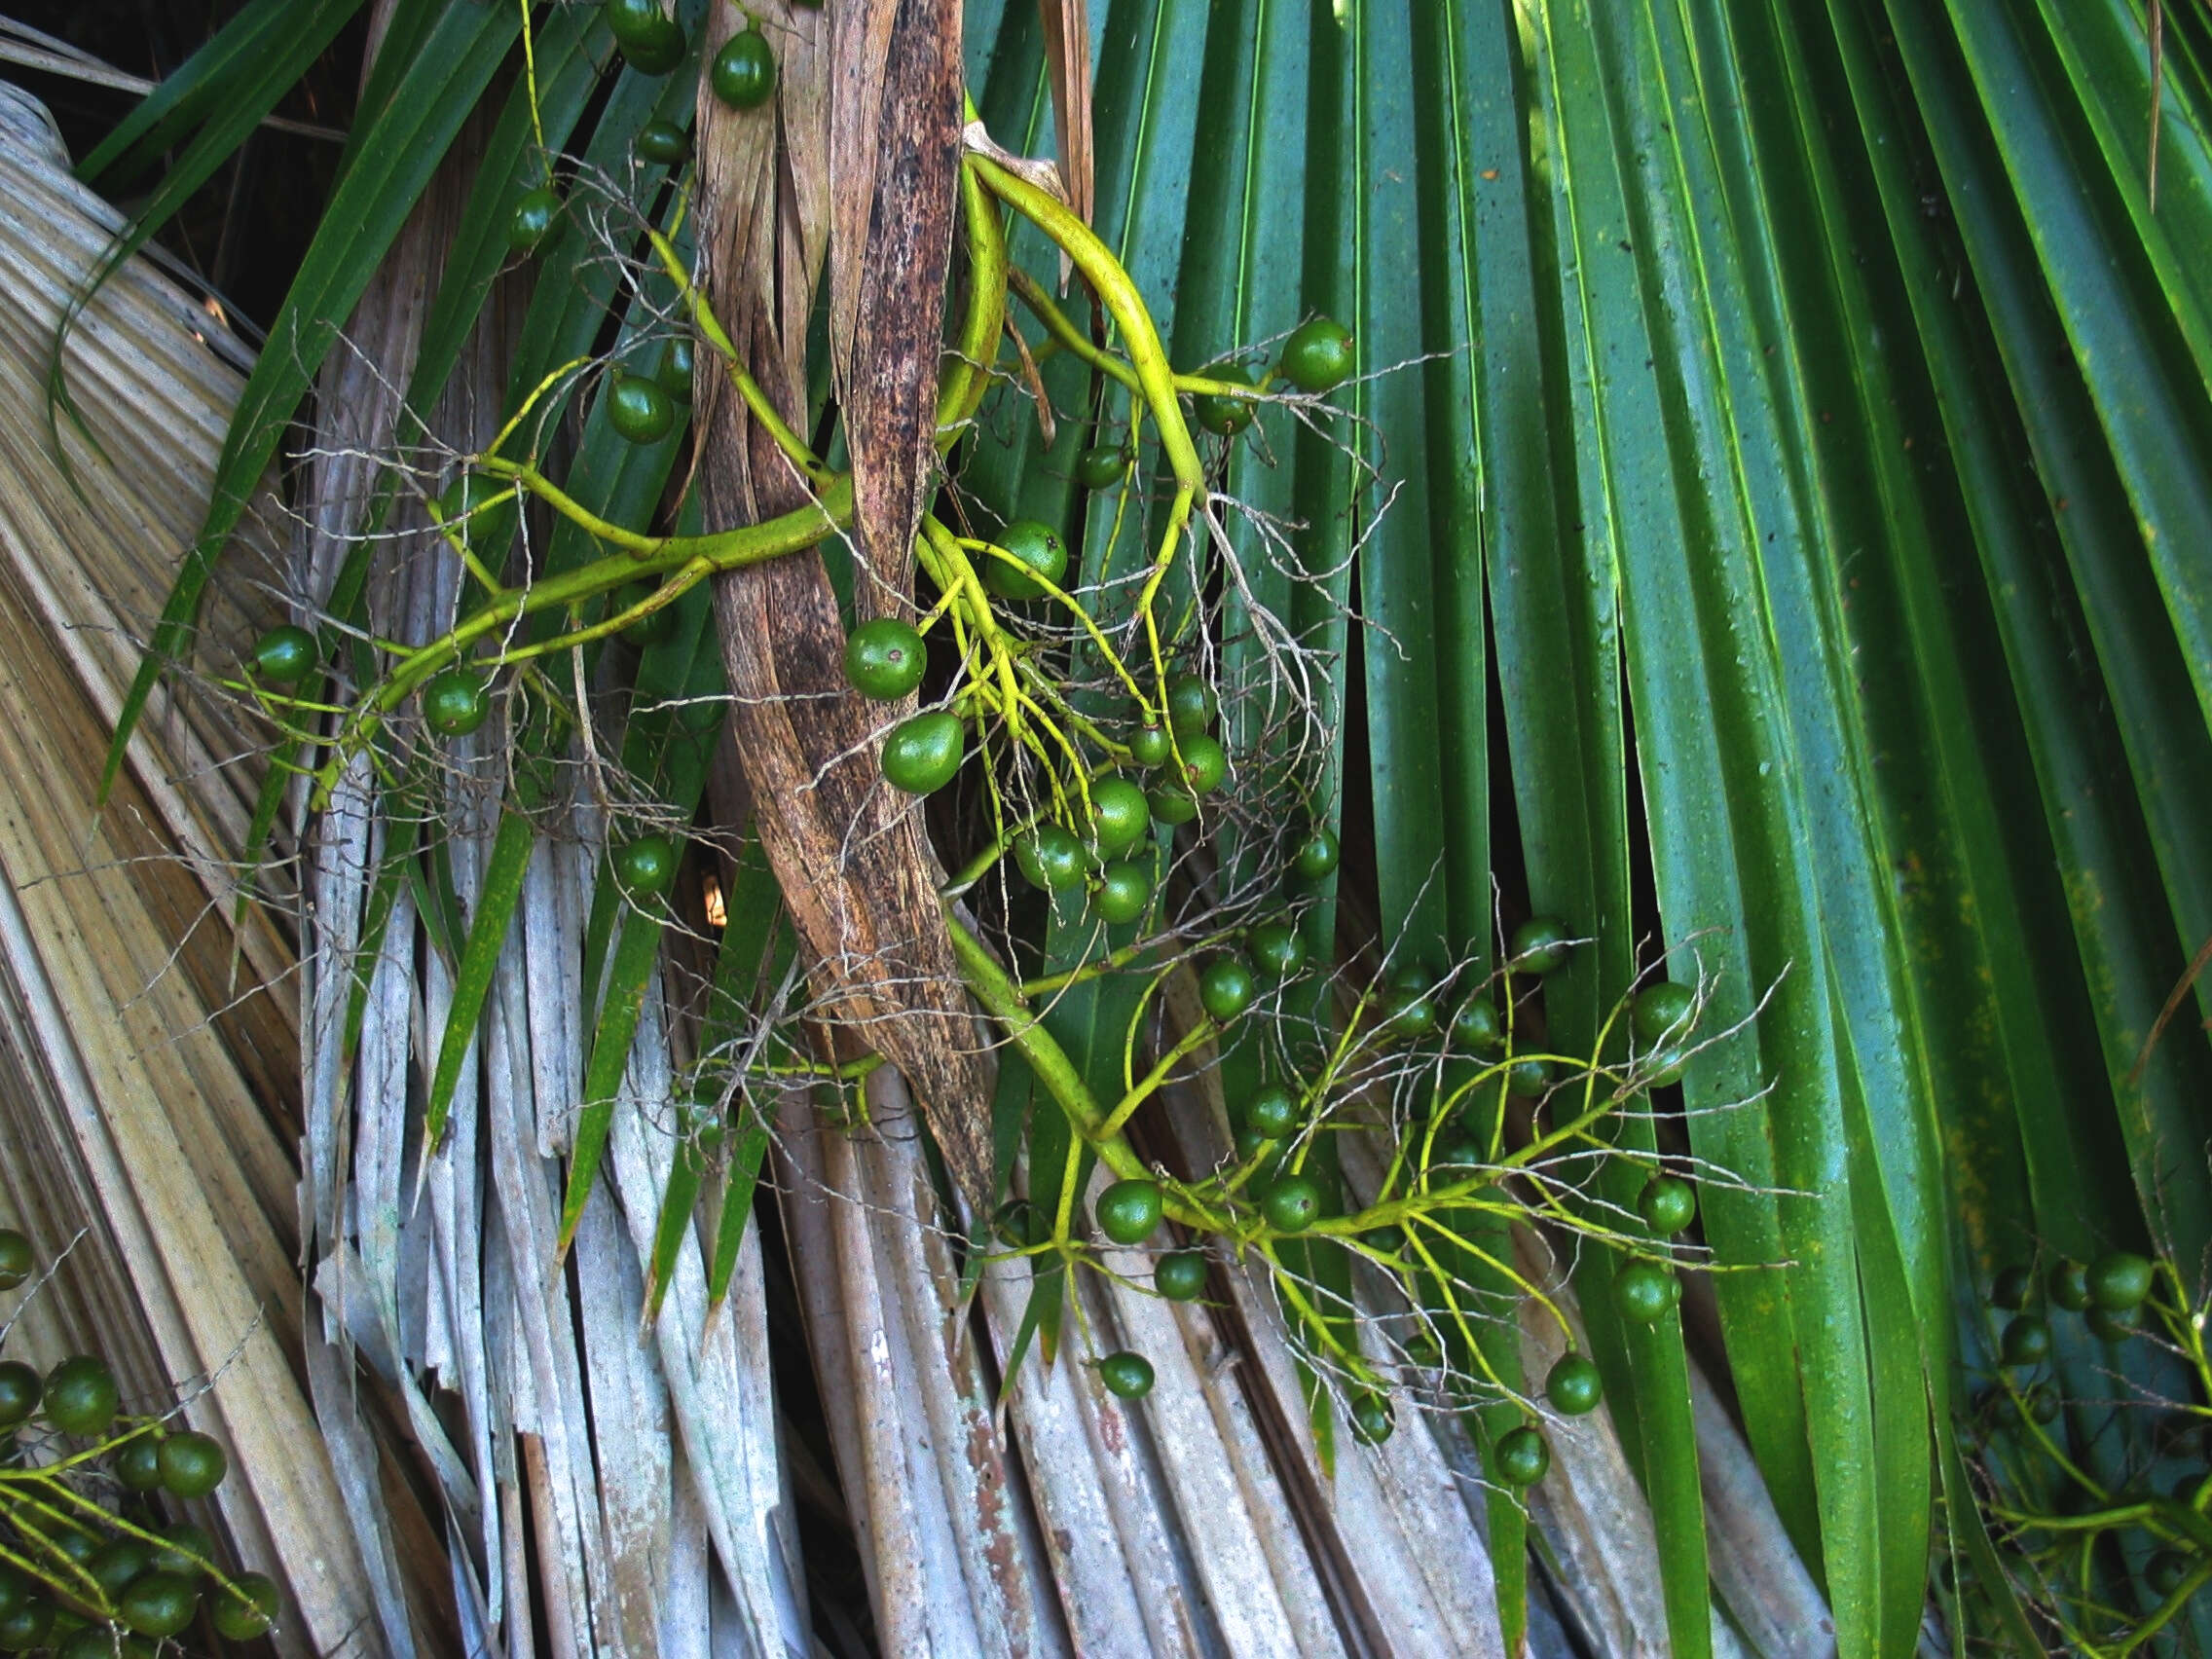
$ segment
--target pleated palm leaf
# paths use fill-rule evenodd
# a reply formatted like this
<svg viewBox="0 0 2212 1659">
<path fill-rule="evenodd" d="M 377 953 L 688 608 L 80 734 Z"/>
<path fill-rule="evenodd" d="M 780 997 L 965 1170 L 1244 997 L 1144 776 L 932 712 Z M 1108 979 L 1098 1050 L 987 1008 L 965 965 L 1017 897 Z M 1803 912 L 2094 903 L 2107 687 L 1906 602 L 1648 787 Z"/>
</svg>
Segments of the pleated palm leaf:
<svg viewBox="0 0 2212 1659">
<path fill-rule="evenodd" d="M 547 8 L 382 5 L 348 167 L 233 424 L 207 523 L 122 723 L 188 645 L 222 545 L 311 388 L 317 453 L 301 485 L 290 598 L 340 673 L 291 712 L 249 843 L 287 815 L 312 848 L 306 1165 L 319 1306 L 396 1393 L 446 1504 L 460 1618 L 511 1650 L 792 1645 L 851 1625 L 800 1511 L 847 1530 L 886 1650 L 1519 1650 L 1560 1605 L 1605 1650 L 1804 1652 L 2201 1643 L 2202 1510 L 2168 1493 L 2202 1465 L 2206 1048 L 2208 631 L 2204 17 L 2114 1 L 1796 7 L 1184 3 L 762 8 L 758 48 L 726 6 Z M 1173 926 L 1092 971 L 1096 928 L 972 861 L 1054 798 L 1008 727 L 924 822 L 871 783 L 885 719 L 841 687 L 835 652 L 857 619 L 949 614 L 992 669 L 964 708 L 1051 661 L 1073 690 L 1037 708 L 1118 763 L 1130 692 L 1105 673 L 1161 529 L 1168 646 L 1221 696 L 1229 790 L 1158 846 Z M 175 152 L 147 229 L 227 153 L 356 8 L 262 0 L 87 164 L 114 179 Z M 1479 1179 L 1439 1201 L 1422 1104 L 1491 1074 L 1467 1007 L 1512 956 L 1512 1053 L 1553 1055 L 1550 1093 L 1477 1095 Z M 1235 1233 L 1195 1306 L 1148 1295 L 1152 1253 L 1085 1246 L 1087 1198 L 1150 1163 L 1181 1227 Z M 1096 635 L 937 587 L 1019 519 L 1058 535 Z M 1274 398 L 1230 442 L 1177 440 L 1249 412 L 1225 375 L 1316 313 L 1349 326 L 1358 370 L 1321 404 Z M 502 629 L 501 721 L 427 743 L 408 701 L 480 605 Z M 1235 1195 L 1272 1179 L 1244 1109 L 1288 1065 L 1306 1084 L 1298 1146 L 1325 1219 L 1309 1239 Z M 1242 1026 L 1210 964 L 1281 912 L 1333 981 Z M 462 562 L 426 506 L 466 469 L 535 500 Z M 776 1433 L 769 1351 L 814 1388 L 840 1493 Z M 1655 977 L 1697 989 L 1686 1052 L 1623 1030 L 1630 996 Z M 703 296 L 695 441 L 645 388 Z M 1540 1387 L 1567 1334 L 1598 1360 L 1609 1417 L 1565 1422 Z M 414 1640 L 372 1493 L 350 1504 L 392 1646 Z M 2107 1307 L 2079 1323 L 2063 1265 L 2138 1250 L 2163 1262 L 2144 1316 L 2123 1255 L 2091 1275 Z M 1698 1230 L 1678 1242 L 1639 1205 L 1655 1165 L 1697 1178 Z M 947 503 L 916 545 L 945 337 Z M 1678 1264 L 1679 1309 L 1622 1298 L 1631 1257 Z M 1327 830 L 1346 850 L 1282 887 L 1282 833 Z M 1129 1405 L 1086 1361 L 1125 1348 L 1150 1361 L 1153 1391 Z M 698 850 L 668 900 L 639 844 L 689 832 Z M 771 1316 L 769 1259 L 788 1263 L 811 1370 Z M 1539 977 L 1513 939 L 1534 917 L 1575 941 Z M 556 220 L 526 257 L 516 205 L 552 178 Z M 1011 205 L 1014 322 L 989 303 Z M 753 1179 L 766 1167 L 783 1204 L 764 1256 Z M 1559 1466 L 1523 1492 L 1532 1423 Z M 318 1394 L 334 1447 L 361 1426 Z"/>
</svg>

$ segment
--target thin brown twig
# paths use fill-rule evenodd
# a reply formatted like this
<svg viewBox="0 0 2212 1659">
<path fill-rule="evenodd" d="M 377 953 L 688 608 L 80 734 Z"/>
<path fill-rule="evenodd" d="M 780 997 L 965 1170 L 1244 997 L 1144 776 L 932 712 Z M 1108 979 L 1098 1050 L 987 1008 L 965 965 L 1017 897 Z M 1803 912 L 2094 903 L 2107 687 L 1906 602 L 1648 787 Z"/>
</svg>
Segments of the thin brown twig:
<svg viewBox="0 0 2212 1659">
<path fill-rule="evenodd" d="M 2151 63 L 2151 80 L 2147 169 L 2148 205 L 2153 214 L 2157 210 L 2160 118 L 2162 95 L 2163 19 L 2162 0 L 2150 0 L 2148 20 Z"/>
<path fill-rule="evenodd" d="M 2171 992 L 2146 1038 L 2128 1077 L 2129 1088 L 2139 1087 L 2153 1051 L 2197 979 L 2212 961 L 2212 937 L 2208 937 Z"/>
</svg>

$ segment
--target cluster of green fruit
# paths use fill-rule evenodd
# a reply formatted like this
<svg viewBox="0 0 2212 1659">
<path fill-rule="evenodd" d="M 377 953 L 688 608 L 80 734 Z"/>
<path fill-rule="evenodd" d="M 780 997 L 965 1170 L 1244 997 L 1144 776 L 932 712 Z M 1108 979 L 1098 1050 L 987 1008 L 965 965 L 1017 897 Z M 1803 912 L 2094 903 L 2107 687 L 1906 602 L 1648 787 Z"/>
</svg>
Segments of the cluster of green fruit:
<svg viewBox="0 0 2212 1659">
<path fill-rule="evenodd" d="M 1149 881 L 1099 848 L 1133 848 L 1150 820 L 1171 828 L 1190 822 L 1229 771 L 1229 755 L 1210 730 L 1219 715 L 1219 692 L 1199 675 L 1184 671 L 1159 686 L 1158 707 L 1133 710 L 1112 741 L 1111 761 L 1135 769 L 1142 781 L 1110 769 L 1067 792 L 1076 804 L 1057 819 L 1030 827 L 1015 849 L 1021 869 L 1037 885 L 1056 893 L 1088 880 L 1102 920 L 1133 921 L 1149 899 Z M 1294 330 L 1267 380 L 1258 384 L 1234 364 L 1217 364 L 1196 379 L 1250 391 L 1198 391 L 1190 396 L 1193 420 L 1205 429 L 1234 434 L 1251 424 L 1261 396 L 1276 379 L 1312 395 L 1334 388 L 1353 370 L 1353 337 L 1334 320 L 1316 316 Z M 969 719 L 996 706 L 990 676 L 978 676 L 958 706 L 911 716 L 888 733 L 882 756 L 883 774 L 895 788 L 921 796 L 950 783 L 966 756 Z M 1014 519 L 988 543 L 979 544 L 981 584 L 999 599 L 1016 607 L 1054 594 L 1076 607 L 1064 590 L 1071 557 L 1067 539 L 1050 524 Z M 899 618 L 864 622 L 850 637 L 845 666 L 850 683 L 870 698 L 894 702 L 914 692 L 928 665 L 921 632 Z M 1105 491 L 1124 482 L 1138 459 L 1132 447 L 1101 442 L 1079 453 L 1075 476 L 1090 492 Z M 970 624 L 992 639 L 1002 619 L 970 614 Z"/>
<path fill-rule="evenodd" d="M 1507 1095 L 1539 1100 L 1568 1080 L 1557 1064 L 1541 1057 L 1513 1055 L 1508 1031 L 1487 987 L 1464 998 L 1446 1028 L 1446 1052 L 1499 1068 L 1499 1089 Z M 1698 1006 L 1692 987 L 1660 979 L 1642 986 L 1629 1006 L 1630 1022 L 1639 1047 L 1638 1073 L 1648 1087 L 1678 1081 Z M 1407 1144 L 1410 1162 L 1427 1141 L 1426 1179 L 1432 1184 L 1459 1183 L 1479 1174 L 1487 1156 L 1481 1131 L 1496 1123 L 1496 1103 L 1470 1101 L 1431 1139 L 1428 1125 L 1418 1125 Z M 1653 1324 L 1679 1305 L 1682 1287 L 1677 1272 L 1657 1259 L 1640 1255 L 1625 1259 L 1610 1281 L 1614 1311 L 1633 1324 Z M 1508 942 L 1507 982 L 1536 980 L 1564 966 L 1574 943 L 1562 923 L 1537 916 L 1517 929 Z M 1689 1230 L 1698 1215 L 1695 1186 L 1680 1176 L 1658 1170 L 1650 1174 L 1637 1197 L 1637 1212 L 1654 1239 L 1669 1239 Z M 1544 1399 L 1562 1417 L 1585 1416 L 1602 1402 L 1604 1385 L 1596 1362 L 1570 1346 L 1544 1378 Z M 1541 1480 L 1550 1467 L 1549 1446 L 1537 1424 L 1526 1422 L 1499 1435 L 1491 1449 L 1491 1469 L 1507 1487 L 1526 1488 Z M 1418 1043 L 1439 1026 L 1432 996 L 1418 972 L 1393 976 L 1384 1014 L 1385 1028 Z M 1403 1229 L 1392 1224 L 1361 1235 L 1361 1243 L 1387 1260 L 1399 1257 L 1406 1243 Z M 1407 1347 L 1407 1359 L 1418 1370 L 1441 1363 L 1441 1346 L 1425 1332 Z M 1360 1429 L 1360 1402 L 1354 1401 L 1353 1425 Z"/>
<path fill-rule="evenodd" d="M 2050 1304 L 2061 1310 L 2082 1314 L 2088 1333 L 2107 1343 L 2123 1343 L 2137 1334 L 2144 1306 L 2156 1280 L 2154 1263 L 2134 1251 L 2108 1251 L 2088 1266 L 2068 1259 L 2057 1262 L 2043 1281 Z M 2049 1359 L 2053 1337 L 2046 1317 L 2030 1309 L 2037 1282 L 2032 1269 L 2015 1265 L 1997 1275 L 1991 1294 L 1992 1305 L 2012 1314 L 1999 1338 L 1999 1362 L 2009 1368 L 2038 1367 Z"/>
<path fill-rule="evenodd" d="M 276 1585 L 259 1572 L 223 1572 L 208 1533 L 189 1521 L 164 1522 L 157 1502 L 207 1498 L 225 1480 L 229 1462 L 220 1443 L 203 1433 L 166 1428 L 161 1419 L 122 1414 L 118 1382 L 103 1359 L 83 1353 L 65 1358 L 45 1376 L 18 1361 L 0 1362 L 0 1652 L 51 1652 L 60 1659 L 92 1659 L 93 1655 L 146 1654 L 190 1627 L 203 1606 L 215 1631 L 229 1641 L 248 1641 L 273 1630 L 281 1607 Z M 36 1269 L 32 1248 L 21 1233 L 0 1229 L 0 1290 L 20 1286 Z"/>
<path fill-rule="evenodd" d="M 1348 329 L 1327 317 L 1315 317 L 1300 325 L 1286 339 L 1275 366 L 1262 382 L 1255 383 L 1246 370 L 1235 361 L 1218 362 L 1201 371 L 1200 378 L 1231 387 L 1249 387 L 1256 393 L 1266 390 L 1278 379 L 1300 392 L 1317 395 L 1333 390 L 1351 375 L 1354 365 L 1354 340 Z M 1235 437 L 1251 424 L 1257 408 L 1251 396 L 1213 390 L 1193 396 L 1193 413 L 1197 425 L 1217 435 Z"/>
<path fill-rule="evenodd" d="M 1270 1081 L 1245 1095 L 1232 1110 L 1235 1161 L 1209 1182 L 1176 1190 L 1202 1207 L 1223 1206 L 1230 1234 L 1241 1240 L 1279 1241 L 1309 1234 L 1331 1217 L 1336 1185 L 1295 1150 L 1319 1134 L 1332 1109 L 1327 1087 Z M 1419 1124 L 1407 1136 L 1403 1157 L 1367 1213 L 1396 1218 L 1366 1226 L 1358 1215 L 1331 1229 L 1348 1229 L 1362 1253 L 1413 1283 L 1430 1267 L 1409 1247 L 1408 1232 L 1496 1178 L 1471 1103 L 1453 1105 L 1445 1133 Z M 1532 1068 L 1514 1054 L 1510 1029 L 1489 985 L 1463 998 L 1449 1022 L 1438 1017 L 1433 980 L 1401 974 L 1389 981 L 1367 1040 L 1416 1047 L 1441 1037 L 1441 1057 L 1470 1064 L 1506 1090 L 1540 1095 L 1565 1080 L 1546 1063 Z M 1218 956 L 1199 973 L 1199 993 L 1209 1020 L 1224 1026 L 1251 1006 L 1257 977 L 1286 978 L 1305 968 L 1306 941 L 1288 922 L 1264 922 L 1247 930 L 1242 951 Z M 1693 988 L 1665 979 L 1642 986 L 1626 1011 L 1636 1038 L 1638 1074 L 1646 1084 L 1677 1078 L 1699 1007 Z M 1157 1179 L 1132 1176 L 1103 1188 L 1090 1217 L 1099 1236 L 1123 1249 L 1146 1247 L 1163 1224 L 1168 1195 Z M 1628 1322 L 1651 1324 L 1678 1306 L 1681 1286 L 1663 1242 L 1623 1262 L 1610 1284 L 1615 1310 Z M 1520 928 L 1510 940 L 1506 984 L 1521 986 L 1516 1009 L 1543 977 L 1565 964 L 1573 942 L 1562 924 L 1540 917 Z M 1655 1168 L 1637 1195 L 1636 1210 L 1651 1240 L 1667 1241 L 1692 1228 L 1698 1213 L 1696 1188 L 1680 1175 Z M 1540 1427 L 1531 1419 L 1497 1436 L 1490 1462 L 1497 1479 L 1516 1489 L 1533 1485 L 1548 1471 L 1551 1451 Z M 1602 1403 L 1603 1385 L 1597 1364 L 1570 1346 L 1543 1380 L 1544 1398 L 1562 1417 L 1585 1415 Z M 1200 1249 L 1177 1245 L 1154 1258 L 1152 1289 L 1169 1301 L 1195 1301 L 1206 1286 L 1206 1258 Z M 1346 1407 L 1355 1438 L 1377 1445 L 1392 1432 L 1392 1412 L 1383 1386 L 1355 1380 Z M 1122 1398 L 1141 1398 L 1151 1385 L 1153 1370 L 1142 1354 L 1117 1351 L 1096 1362 L 1101 1382 Z M 1025 1203 L 1002 1212 L 1000 1237 L 1016 1248 L 1042 1248 L 1051 1233 Z M 1302 843 L 1289 863 L 1304 875 L 1323 876 L 1336 866 L 1337 843 L 1323 830 Z M 1443 1350 L 1425 1327 L 1405 1351 L 1413 1372 L 1433 1371 Z M 1494 1129 L 1495 1103 L 1484 1109 Z"/>
<path fill-rule="evenodd" d="M 667 342 L 650 376 L 618 369 L 610 375 L 603 398 L 608 424 L 622 438 L 637 444 L 656 443 L 676 428 L 680 412 L 690 405 L 694 380 L 694 349 L 690 339 L 680 336 Z M 517 486 L 480 471 L 461 471 L 432 504 L 437 522 L 458 547 L 475 561 L 503 560 L 515 535 L 520 513 Z M 493 709 L 492 683 L 483 672 L 463 664 L 441 670 L 424 681 L 419 693 L 423 723 L 435 735 L 450 738 L 468 736 L 486 725 Z M 251 685 L 282 694 L 292 693 L 321 665 L 322 645 L 310 630 L 283 623 L 261 634 L 243 664 Z M 676 613 L 664 605 L 647 609 L 622 630 L 622 638 L 639 648 L 663 642 L 673 627 Z M 617 590 L 611 604 L 622 614 L 646 605 L 652 589 L 635 582 Z"/>
<path fill-rule="evenodd" d="M 662 10 L 657 0 L 605 0 L 602 13 L 628 68 L 644 76 L 658 77 L 672 73 L 686 57 L 690 46 L 680 23 Z M 735 110 L 750 110 L 765 104 L 775 92 L 778 77 L 775 52 L 755 21 L 725 40 L 709 65 L 709 83 L 721 102 Z M 522 193 L 512 208 L 506 231 L 509 247 L 526 255 L 545 240 L 563 205 L 558 192 L 549 181 Z M 668 167 L 682 165 L 690 155 L 690 138 L 683 129 L 672 122 L 657 120 L 645 124 L 633 143 L 640 161 Z"/>
<path fill-rule="evenodd" d="M 2129 1250 L 2113 1250 L 2086 1264 L 2062 1258 L 2043 1272 L 2019 1264 L 1998 1272 L 1988 1295 L 1992 1309 L 2008 1315 L 1996 1342 L 1997 1376 L 1976 1397 L 1969 1432 L 1990 1458 L 1994 1498 L 1984 1509 L 2006 1541 L 2014 1578 L 2067 1635 L 2070 1649 L 2093 1656 L 2135 1652 L 2212 1580 L 2212 1477 L 2203 1472 L 2212 1442 L 2212 1406 L 2171 1404 L 2175 1363 L 2190 1377 L 2196 1401 L 2212 1400 L 2212 1367 L 2200 1322 L 2172 1265 Z M 2083 1424 L 2106 1444 L 2094 1463 L 2078 1463 L 2057 1436 L 2066 1402 L 2056 1377 L 2043 1374 L 2056 1348 L 2050 1314 L 2038 1308 L 2039 1292 L 2049 1309 L 2082 1316 L 2086 1332 L 2108 1346 L 2130 1343 L 2152 1320 L 2164 1351 L 2149 1362 L 2162 1377 L 2148 1394 L 2115 1364 L 2106 1374 L 2124 1391 L 2118 1400 L 2107 1385 L 2073 1403 L 2087 1414 Z M 2143 1615 L 2127 1610 L 2128 1592 L 2095 1579 L 2133 1574 Z M 2189 1465 L 2171 1489 L 2153 1475 L 2163 1458 Z M 2152 1417 L 2148 1433 L 2120 1432 L 2124 1417 Z M 2130 1473 L 2113 1473 L 2110 1460 L 2124 1448 L 2137 1464 Z"/>
</svg>

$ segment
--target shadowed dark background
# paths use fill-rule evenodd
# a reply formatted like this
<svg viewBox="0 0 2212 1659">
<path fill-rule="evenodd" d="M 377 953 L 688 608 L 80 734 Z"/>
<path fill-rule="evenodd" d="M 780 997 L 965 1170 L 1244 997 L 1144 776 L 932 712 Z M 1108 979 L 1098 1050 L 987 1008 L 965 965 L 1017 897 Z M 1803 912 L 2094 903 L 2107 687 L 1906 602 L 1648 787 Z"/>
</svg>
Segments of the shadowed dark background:
<svg viewBox="0 0 2212 1659">
<path fill-rule="evenodd" d="M 312 236 L 334 176 L 340 150 L 338 142 L 265 128 L 212 176 L 157 239 L 225 299 L 236 319 L 258 331 L 277 310 Z M 156 82 L 171 72 L 241 8 L 242 0 L 167 4 L 158 0 L 14 0 L 6 17 L 90 54 L 111 69 Z M 44 102 L 57 121 L 73 156 L 81 160 L 137 104 L 139 94 L 5 61 L 0 76 L 25 88 Z M 366 6 L 276 109 L 281 116 L 343 131 L 351 122 L 368 10 Z M 128 212 L 158 175 L 106 184 L 107 193 Z"/>
</svg>

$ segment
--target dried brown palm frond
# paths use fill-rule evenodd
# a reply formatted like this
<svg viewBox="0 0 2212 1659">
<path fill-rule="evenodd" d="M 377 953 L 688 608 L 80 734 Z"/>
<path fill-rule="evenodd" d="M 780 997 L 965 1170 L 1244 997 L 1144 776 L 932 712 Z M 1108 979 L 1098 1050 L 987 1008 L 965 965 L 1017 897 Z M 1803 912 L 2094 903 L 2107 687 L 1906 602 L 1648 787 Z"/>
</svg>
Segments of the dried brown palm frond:
<svg viewBox="0 0 2212 1659">
<path fill-rule="evenodd" d="M 8 1210 L 49 1255 L 84 1235 L 16 1327 L 9 1355 L 46 1362 L 88 1347 L 109 1355 L 133 1409 L 159 1409 L 183 1389 L 190 1420 L 229 1446 L 236 1473 L 209 1507 L 240 1559 L 278 1577 L 296 1610 L 279 1637 L 286 1652 L 346 1651 L 371 1617 L 370 1582 L 341 1519 L 340 1478 L 315 1432 L 305 1380 L 295 1197 L 297 1008 L 290 942 L 261 910 L 237 919 L 232 866 L 258 780 L 234 762 L 252 746 L 217 701 L 169 700 L 142 729 L 107 812 L 94 812 L 100 754 L 150 617 L 198 524 L 240 379 L 238 347 L 217 319 L 145 264 L 127 265 L 100 293 L 72 336 L 65 365 L 70 410 L 50 425 L 46 364 L 60 310 L 118 233 L 120 216 L 78 184 L 41 108 L 11 87 L 0 90 L 0 1166 Z M 258 600 L 211 615 L 205 661 L 222 662 Z"/>
</svg>

